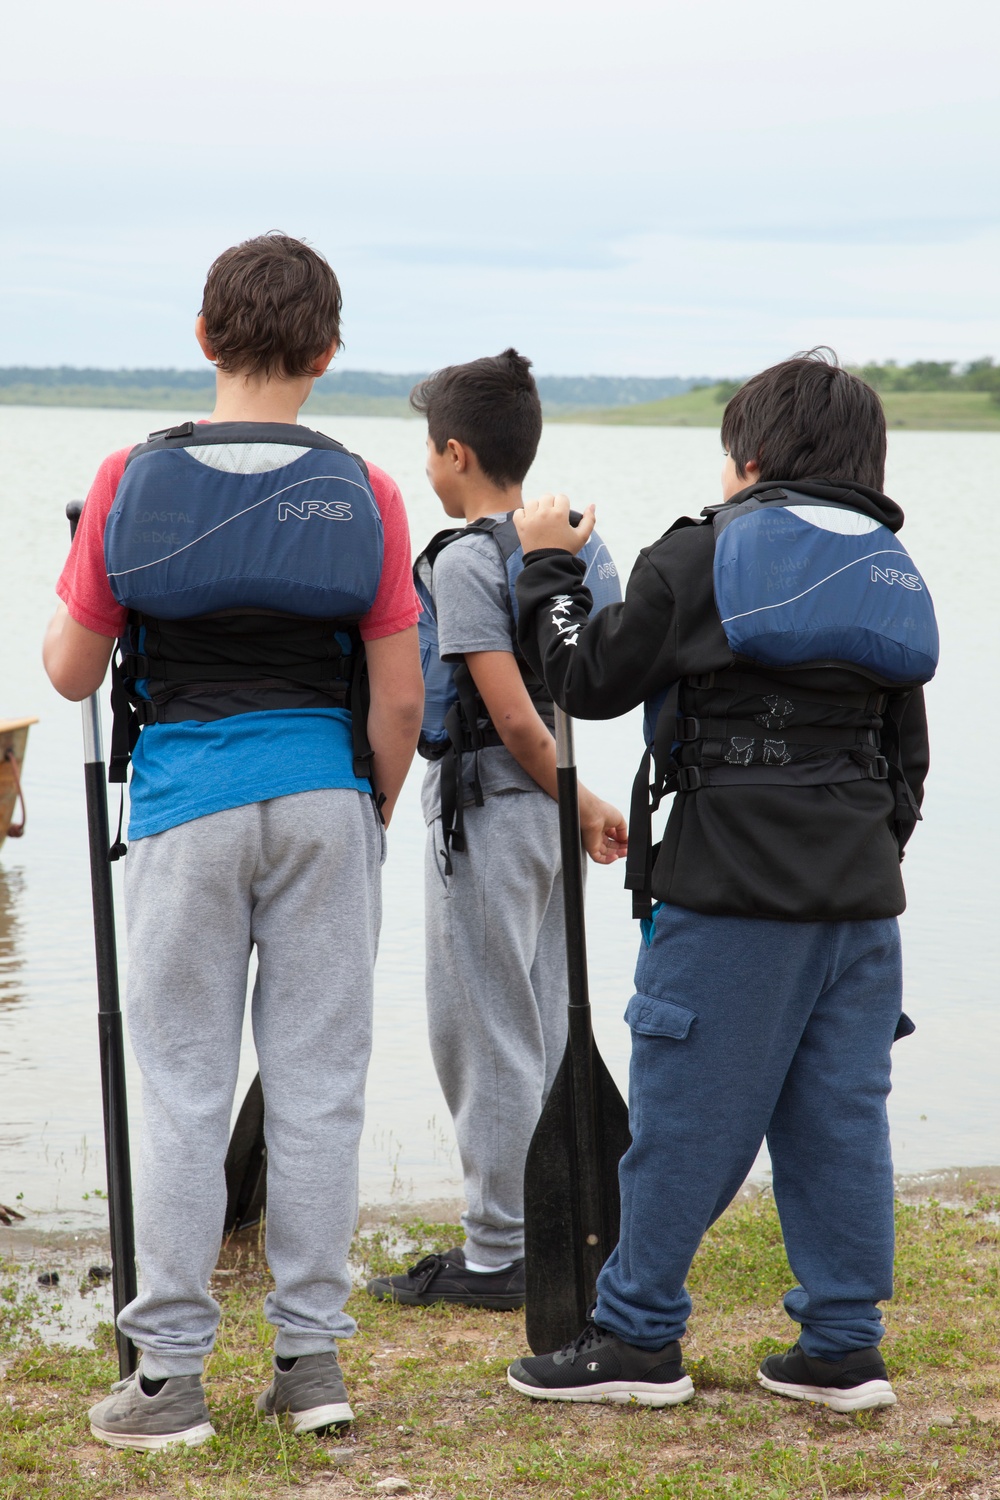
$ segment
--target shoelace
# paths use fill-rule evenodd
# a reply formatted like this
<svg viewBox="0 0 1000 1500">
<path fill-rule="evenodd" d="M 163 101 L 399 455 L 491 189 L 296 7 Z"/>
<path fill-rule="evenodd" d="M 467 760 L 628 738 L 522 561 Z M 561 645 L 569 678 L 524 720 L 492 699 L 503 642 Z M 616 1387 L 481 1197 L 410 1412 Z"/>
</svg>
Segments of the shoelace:
<svg viewBox="0 0 1000 1500">
<path fill-rule="evenodd" d="M 592 1321 L 587 1323 L 577 1338 L 565 1346 L 561 1352 L 568 1355 L 571 1364 L 575 1363 L 577 1357 L 581 1354 L 587 1352 L 596 1344 L 603 1342 L 605 1331 L 599 1328 Z"/>
<path fill-rule="evenodd" d="M 408 1268 L 407 1275 L 417 1282 L 417 1292 L 424 1293 L 440 1269 L 452 1266 L 443 1255 L 436 1253 L 430 1253 L 413 1266 Z"/>
</svg>

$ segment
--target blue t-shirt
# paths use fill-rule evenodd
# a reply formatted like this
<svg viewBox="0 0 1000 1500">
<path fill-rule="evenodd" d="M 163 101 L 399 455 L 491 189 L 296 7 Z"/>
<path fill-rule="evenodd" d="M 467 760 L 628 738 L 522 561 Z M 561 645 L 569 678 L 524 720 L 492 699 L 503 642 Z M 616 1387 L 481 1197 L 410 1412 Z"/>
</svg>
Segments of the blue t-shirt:
<svg viewBox="0 0 1000 1500">
<path fill-rule="evenodd" d="M 351 719 L 346 709 L 318 708 L 244 713 L 212 721 L 149 725 L 142 729 L 131 760 L 129 839 L 140 839 L 212 813 L 302 791 L 345 788 L 371 794 L 370 781 L 354 776 Z"/>
</svg>

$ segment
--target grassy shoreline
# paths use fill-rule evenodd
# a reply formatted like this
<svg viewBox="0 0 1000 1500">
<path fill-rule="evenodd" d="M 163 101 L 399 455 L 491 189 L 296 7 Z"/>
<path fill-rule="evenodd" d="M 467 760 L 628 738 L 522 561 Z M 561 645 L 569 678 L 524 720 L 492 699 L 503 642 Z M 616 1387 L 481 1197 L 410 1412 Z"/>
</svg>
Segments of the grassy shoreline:
<svg viewBox="0 0 1000 1500">
<path fill-rule="evenodd" d="M 693 1403 L 668 1411 L 528 1402 L 508 1390 L 506 1362 L 525 1348 L 521 1315 L 385 1306 L 355 1291 L 350 1304 L 360 1332 L 340 1350 L 357 1421 L 344 1439 L 294 1439 L 252 1415 L 252 1396 L 266 1383 L 270 1332 L 259 1309 L 269 1278 L 254 1231 L 227 1246 L 212 1289 L 223 1306 L 223 1323 L 206 1384 L 218 1437 L 196 1450 L 159 1455 L 119 1453 L 91 1441 L 84 1411 L 114 1379 L 110 1326 L 99 1327 L 93 1349 L 55 1347 L 39 1339 L 37 1297 L 0 1275 L 0 1497 L 4 1500 L 179 1500 L 334 1499 L 395 1492 L 384 1481 L 396 1479 L 423 1500 L 617 1500 L 626 1495 L 678 1500 L 829 1500 L 830 1496 L 993 1499 L 1000 1495 L 1000 1192 L 967 1179 L 953 1208 L 931 1200 L 897 1205 L 897 1291 L 886 1313 L 885 1351 L 900 1402 L 894 1409 L 848 1416 L 767 1396 L 753 1379 L 758 1359 L 795 1338 L 779 1299 L 791 1282 L 770 1194 L 763 1192 L 731 1208 L 711 1231 L 689 1278 L 696 1304 L 685 1355 L 698 1392 Z M 353 1249 L 358 1277 L 409 1263 L 419 1252 L 456 1243 L 456 1226 L 418 1221 L 362 1228 Z"/>
<path fill-rule="evenodd" d="M 1000 407 L 987 392 L 963 391 L 915 391 L 911 392 L 885 392 L 881 396 L 888 426 L 891 430 L 981 431 L 1000 431 Z M 562 423 L 571 422 L 589 425 L 705 427 L 719 428 L 725 404 L 717 399 L 716 387 L 706 387 L 660 401 L 601 410 L 556 415 L 548 419 Z"/>
</svg>

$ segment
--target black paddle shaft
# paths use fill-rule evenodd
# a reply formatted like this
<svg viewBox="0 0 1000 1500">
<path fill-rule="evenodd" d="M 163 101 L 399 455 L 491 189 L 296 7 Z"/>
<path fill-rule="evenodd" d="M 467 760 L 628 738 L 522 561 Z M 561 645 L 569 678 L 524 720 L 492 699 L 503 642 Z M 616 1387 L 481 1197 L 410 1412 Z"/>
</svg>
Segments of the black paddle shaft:
<svg viewBox="0 0 1000 1500">
<path fill-rule="evenodd" d="M 555 715 L 558 800 L 563 879 L 568 983 L 568 1055 L 571 1071 L 579 1220 L 578 1242 L 583 1284 L 593 1286 L 607 1253 L 604 1234 L 601 1183 L 597 1165 L 600 1156 L 595 1079 L 594 1050 L 587 961 L 582 845 L 580 832 L 578 785 L 572 719 L 556 706 Z"/>
<path fill-rule="evenodd" d="M 103 752 L 100 701 L 96 692 L 83 702 L 84 765 L 97 974 L 99 1042 L 112 1266 L 112 1285 L 120 1377 L 125 1378 L 135 1370 L 138 1358 L 134 1345 L 117 1327 L 118 1314 L 137 1294 L 123 1031 L 119 989 L 113 896 L 109 855 L 107 785 Z M 66 508 L 73 537 L 82 508 L 81 502 L 72 502 Z"/>
</svg>

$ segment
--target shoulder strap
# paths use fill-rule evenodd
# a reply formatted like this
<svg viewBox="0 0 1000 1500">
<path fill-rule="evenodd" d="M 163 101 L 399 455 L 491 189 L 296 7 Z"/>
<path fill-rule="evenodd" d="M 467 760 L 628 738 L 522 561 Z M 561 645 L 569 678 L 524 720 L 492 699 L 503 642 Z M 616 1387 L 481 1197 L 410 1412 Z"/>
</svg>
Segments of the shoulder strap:
<svg viewBox="0 0 1000 1500">
<path fill-rule="evenodd" d="M 205 423 L 189 421 L 149 433 L 145 443 L 138 444 L 129 452 L 125 467 L 137 457 L 145 453 L 203 446 L 261 443 L 339 452 L 353 459 L 368 480 L 369 476 L 367 464 L 360 455 L 353 453 L 337 440 L 307 427 L 295 424 L 242 422 Z"/>
</svg>

